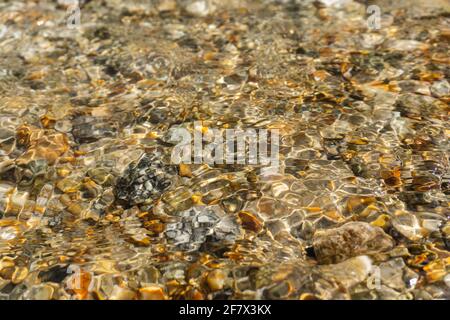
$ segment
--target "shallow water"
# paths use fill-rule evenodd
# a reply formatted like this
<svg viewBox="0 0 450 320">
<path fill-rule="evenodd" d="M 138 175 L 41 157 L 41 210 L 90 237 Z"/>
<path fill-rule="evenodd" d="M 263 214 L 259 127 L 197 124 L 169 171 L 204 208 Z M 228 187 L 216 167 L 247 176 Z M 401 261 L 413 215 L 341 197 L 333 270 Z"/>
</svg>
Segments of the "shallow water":
<svg viewBox="0 0 450 320">
<path fill-rule="evenodd" d="M 0 299 L 450 299 L 449 148 L 449 1 L 372 1 L 381 14 L 379 21 L 362 1 L 171 1 L 93 1 L 80 1 L 78 6 L 62 1 L 7 1 L 0 6 Z M 175 145 L 171 133 L 182 128 L 194 134 L 233 129 L 278 130 L 278 169 L 269 174 L 264 164 L 173 163 L 171 158 Z M 73 19 L 79 7 L 80 24 L 66 24 Z"/>
</svg>

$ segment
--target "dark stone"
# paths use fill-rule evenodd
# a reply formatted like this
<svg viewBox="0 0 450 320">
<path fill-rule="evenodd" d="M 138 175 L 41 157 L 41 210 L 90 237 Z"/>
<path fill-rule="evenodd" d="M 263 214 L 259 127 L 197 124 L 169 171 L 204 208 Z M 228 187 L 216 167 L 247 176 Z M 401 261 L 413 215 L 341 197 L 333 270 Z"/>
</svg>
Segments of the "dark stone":
<svg viewBox="0 0 450 320">
<path fill-rule="evenodd" d="M 58 266 L 58 265 L 51 268 L 47 271 L 41 271 L 38 275 L 42 282 L 52 282 L 59 283 L 63 281 L 68 275 L 67 268 L 67 266 Z"/>
<path fill-rule="evenodd" d="M 144 154 L 136 163 L 131 163 L 122 176 L 118 178 L 116 185 L 115 192 L 116 198 L 126 207 L 130 207 L 137 204 L 143 204 L 149 201 L 159 198 L 165 190 L 167 190 L 172 184 L 173 177 L 177 174 L 177 170 L 175 166 L 171 165 L 167 165 L 162 162 L 157 155 Z"/>
</svg>

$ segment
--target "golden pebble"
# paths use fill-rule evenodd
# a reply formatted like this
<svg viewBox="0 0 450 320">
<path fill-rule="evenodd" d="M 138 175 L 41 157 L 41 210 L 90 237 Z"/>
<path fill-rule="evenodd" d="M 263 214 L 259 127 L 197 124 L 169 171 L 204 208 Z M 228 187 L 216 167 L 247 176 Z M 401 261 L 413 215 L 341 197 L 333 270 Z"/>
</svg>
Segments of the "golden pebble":
<svg viewBox="0 0 450 320">
<path fill-rule="evenodd" d="M 135 244 L 141 246 L 145 246 L 145 247 L 149 246 L 151 242 L 149 237 L 141 234 L 137 234 L 130 237 L 131 241 Z"/>
<path fill-rule="evenodd" d="M 63 263 L 67 262 L 71 259 L 67 256 L 63 255 L 59 257 L 59 261 Z"/>
<path fill-rule="evenodd" d="M 191 179 L 192 175 L 193 177 L 191 169 L 189 165 L 183 163 L 179 165 L 179 170 L 180 176 L 185 177 L 190 177 Z"/>
<path fill-rule="evenodd" d="M 25 267 L 16 267 L 14 272 L 12 276 L 12 283 L 17 284 L 22 282 L 28 275 L 28 269 Z"/>
<path fill-rule="evenodd" d="M 300 295 L 299 300 L 319 300 L 316 296 L 310 293 L 304 293 Z"/>
<path fill-rule="evenodd" d="M 71 172 L 72 171 L 66 168 L 58 168 L 57 171 L 58 176 L 63 177 L 63 178 L 68 176 Z"/>
<path fill-rule="evenodd" d="M 67 212 L 68 211 L 72 214 L 76 216 L 80 216 L 82 214 L 83 210 L 83 209 L 79 203 L 72 202 L 67 208 Z"/>
<path fill-rule="evenodd" d="M 160 137 L 158 133 L 156 131 L 152 131 L 150 132 L 145 136 L 148 138 L 152 139 L 156 139 Z"/>
<path fill-rule="evenodd" d="M 307 212 L 312 213 L 317 213 L 322 211 L 323 210 L 319 207 L 306 207 L 304 208 Z"/>
<path fill-rule="evenodd" d="M 450 224 L 448 224 L 442 228 L 442 231 L 445 235 L 450 236 Z"/>
<path fill-rule="evenodd" d="M 105 259 L 96 261 L 92 268 L 92 272 L 94 272 L 96 274 L 104 274 L 113 273 L 117 272 L 116 266 L 116 262 L 112 260 L 106 260 Z"/>
<path fill-rule="evenodd" d="M 167 298 L 164 293 L 163 289 L 159 286 L 153 285 L 154 286 L 150 286 L 139 289 L 139 294 L 140 300 L 166 300 Z"/>
<path fill-rule="evenodd" d="M 202 201 L 202 196 L 198 194 L 193 194 L 191 198 L 194 204 L 199 205 L 204 205 L 204 203 Z"/>
<path fill-rule="evenodd" d="M 227 277 L 225 273 L 221 270 L 217 269 L 210 272 L 209 272 L 206 280 L 210 289 L 213 291 L 217 291 L 222 290 L 225 284 Z"/>
<path fill-rule="evenodd" d="M 387 226 L 387 224 L 390 219 L 390 217 L 388 215 L 384 214 L 382 214 L 375 220 L 370 223 L 373 226 L 379 227 L 383 228 Z"/>
</svg>

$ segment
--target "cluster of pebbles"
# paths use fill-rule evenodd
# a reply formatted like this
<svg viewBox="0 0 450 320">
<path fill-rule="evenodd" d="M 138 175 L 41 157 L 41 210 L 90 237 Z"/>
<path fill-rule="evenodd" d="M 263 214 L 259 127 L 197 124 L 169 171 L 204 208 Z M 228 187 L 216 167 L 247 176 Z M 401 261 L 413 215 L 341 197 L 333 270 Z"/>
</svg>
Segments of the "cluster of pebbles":
<svg viewBox="0 0 450 320">
<path fill-rule="evenodd" d="M 339 0 L 266 0 L 181 0 L 79 1 L 80 26 L 66 24 L 73 7 L 65 1 L 2 1 L 0 12 L 0 299 L 450 299 L 450 267 L 449 74 L 450 5 L 446 0 L 369 1 L 380 8 L 379 28 L 371 30 L 365 1 Z M 194 132 L 193 121 L 202 121 L 202 133 L 212 129 L 279 129 L 279 171 L 263 175 L 264 166 L 245 164 L 175 164 L 170 161 L 175 142 L 169 137 L 173 129 L 184 128 Z"/>
</svg>

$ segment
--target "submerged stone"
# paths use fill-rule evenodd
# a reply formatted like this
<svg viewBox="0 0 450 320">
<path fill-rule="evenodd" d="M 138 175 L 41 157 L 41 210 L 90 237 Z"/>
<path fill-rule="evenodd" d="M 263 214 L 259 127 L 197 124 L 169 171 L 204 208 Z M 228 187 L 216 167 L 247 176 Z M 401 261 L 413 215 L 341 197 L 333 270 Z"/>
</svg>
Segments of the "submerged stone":
<svg viewBox="0 0 450 320">
<path fill-rule="evenodd" d="M 369 224 L 362 222 L 350 222 L 340 227 L 316 232 L 313 238 L 313 243 L 314 251 L 318 261 L 325 264 L 330 263 L 336 263 L 358 255 L 368 255 L 392 249 L 394 245 L 394 240 L 379 227 L 374 227 Z"/>
<path fill-rule="evenodd" d="M 115 187 L 116 198 L 121 201 L 127 207 L 138 204 L 150 203 L 161 196 L 163 192 L 171 186 L 174 180 L 174 176 L 176 175 L 176 166 L 166 165 L 155 155 L 144 154 L 137 162 L 130 164 L 121 177 L 118 178 Z"/>
</svg>

